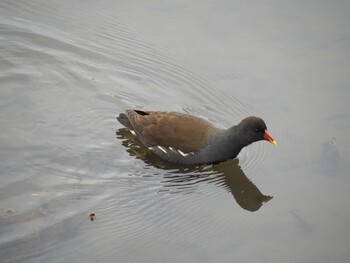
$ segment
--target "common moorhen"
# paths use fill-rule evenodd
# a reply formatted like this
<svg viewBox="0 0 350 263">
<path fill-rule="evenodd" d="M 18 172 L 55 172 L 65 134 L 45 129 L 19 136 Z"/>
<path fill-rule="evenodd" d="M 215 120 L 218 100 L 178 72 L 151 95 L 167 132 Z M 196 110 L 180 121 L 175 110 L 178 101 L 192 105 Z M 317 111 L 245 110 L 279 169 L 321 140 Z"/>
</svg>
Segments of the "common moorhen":
<svg viewBox="0 0 350 263">
<path fill-rule="evenodd" d="M 265 122 L 261 118 L 252 116 L 242 120 L 239 124 L 225 130 L 217 128 L 207 121 L 200 118 L 186 114 L 174 112 L 147 111 L 135 110 L 126 110 L 126 114 L 122 113 L 117 117 L 118 121 L 128 129 L 151 151 L 163 159 L 174 163 L 185 164 L 219 163 L 226 160 L 235 158 L 244 147 L 254 142 L 262 140 L 266 140 L 273 144 L 277 145 L 276 141 L 269 135 Z"/>
</svg>

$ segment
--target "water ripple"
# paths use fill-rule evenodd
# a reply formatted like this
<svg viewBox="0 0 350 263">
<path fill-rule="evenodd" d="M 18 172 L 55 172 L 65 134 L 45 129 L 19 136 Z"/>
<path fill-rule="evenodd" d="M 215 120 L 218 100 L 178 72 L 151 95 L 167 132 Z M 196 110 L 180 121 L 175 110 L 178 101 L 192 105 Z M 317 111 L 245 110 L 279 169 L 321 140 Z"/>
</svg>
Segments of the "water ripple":
<svg viewBox="0 0 350 263">
<path fill-rule="evenodd" d="M 2 61 L 0 78 L 9 101 L 1 101 L 2 112 L 11 118 L 3 119 L 4 133 L 0 138 L 7 155 L 0 160 L 7 173 L 0 187 L 1 207 L 7 207 L 0 222 L 2 233 L 0 241 L 0 254 L 7 254 L 8 259 L 19 260 L 52 250 L 64 241 L 72 239 L 79 231 L 94 228 L 100 235 L 93 240 L 111 239 L 146 240 L 151 236 L 158 242 L 177 243 L 171 238 L 176 234 L 189 236 L 194 240 L 209 239 L 210 235 L 200 222 L 205 219 L 202 208 L 219 194 L 248 211 L 255 211 L 273 197 L 264 195 L 245 175 L 259 170 L 270 154 L 262 144 L 247 148 L 240 157 L 244 173 L 237 163 L 229 163 L 229 167 L 200 167 L 188 168 L 168 167 L 158 160 L 146 157 L 141 145 L 137 147 L 127 140 L 122 143 L 129 148 L 127 153 L 114 134 L 117 124 L 115 116 L 126 108 L 138 108 L 182 111 L 202 117 L 223 128 L 237 123 L 251 111 L 250 106 L 215 86 L 210 80 L 197 76 L 178 64 L 167 53 L 139 40 L 120 22 L 104 20 L 94 35 L 85 38 L 83 34 L 73 30 L 69 33 L 64 30 L 69 14 L 38 5 L 35 1 L 25 4 L 5 0 L 0 6 L 10 11 L 18 10 L 22 17 L 10 18 L 6 16 L 0 18 L 0 34 L 3 42 L 0 46 Z M 229 212 L 212 206 L 214 214 L 225 219 Z M 47 21 L 56 21 L 57 27 L 34 19 L 40 12 Z M 96 220 L 90 223 L 88 216 L 89 211 L 96 211 Z M 87 238 L 83 252 L 95 244 Z M 83 25 L 85 17 L 78 15 L 74 20 Z M 21 258 L 12 249 L 13 245 L 21 251 Z M 183 225 L 193 225 L 185 234 Z M 220 224 L 213 224 L 213 231 L 220 229 Z M 222 187 L 228 191 L 218 192 Z"/>
</svg>

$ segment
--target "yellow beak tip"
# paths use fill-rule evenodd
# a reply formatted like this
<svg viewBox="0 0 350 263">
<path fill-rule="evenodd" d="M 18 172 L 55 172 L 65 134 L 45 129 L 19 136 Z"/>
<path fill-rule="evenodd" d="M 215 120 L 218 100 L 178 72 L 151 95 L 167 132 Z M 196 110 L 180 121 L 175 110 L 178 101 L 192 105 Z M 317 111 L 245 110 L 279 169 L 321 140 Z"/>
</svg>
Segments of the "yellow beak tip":
<svg viewBox="0 0 350 263">
<path fill-rule="evenodd" d="M 277 142 L 274 140 L 269 142 L 273 144 L 276 146 L 277 146 Z"/>
</svg>

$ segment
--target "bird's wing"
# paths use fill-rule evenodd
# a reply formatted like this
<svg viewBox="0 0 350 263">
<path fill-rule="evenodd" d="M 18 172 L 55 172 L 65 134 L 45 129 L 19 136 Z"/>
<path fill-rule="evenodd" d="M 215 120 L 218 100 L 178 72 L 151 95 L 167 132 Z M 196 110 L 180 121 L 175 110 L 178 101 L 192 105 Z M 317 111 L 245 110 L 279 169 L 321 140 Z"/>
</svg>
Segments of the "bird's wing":
<svg viewBox="0 0 350 263">
<path fill-rule="evenodd" d="M 209 137 L 217 131 L 217 128 L 208 122 L 200 118 L 185 114 L 173 112 L 155 112 L 147 111 L 127 110 L 126 114 L 138 138 L 148 147 L 155 147 L 159 146 L 182 151 L 183 153 L 196 152 L 207 145 Z"/>
</svg>

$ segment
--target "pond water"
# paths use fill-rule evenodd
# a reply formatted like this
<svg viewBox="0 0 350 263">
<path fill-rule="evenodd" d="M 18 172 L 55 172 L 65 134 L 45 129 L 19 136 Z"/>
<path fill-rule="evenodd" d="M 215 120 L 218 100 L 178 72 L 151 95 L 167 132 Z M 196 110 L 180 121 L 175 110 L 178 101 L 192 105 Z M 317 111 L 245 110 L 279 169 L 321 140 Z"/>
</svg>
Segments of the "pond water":
<svg viewBox="0 0 350 263">
<path fill-rule="evenodd" d="M 269 1 L 265 2 L 225 1 L 18 1 L 2 0 L 0 4 L 0 246 L 0 262 L 306 262 L 348 262 L 350 237 L 349 171 L 350 93 L 350 1 Z M 221 128 L 229 127 L 250 115 L 261 116 L 266 122 L 270 133 L 278 141 L 278 148 L 261 141 L 244 149 L 236 159 L 212 166 L 181 167 L 165 163 L 154 157 L 117 122 L 116 116 L 128 108 L 186 112 L 206 119 Z"/>
</svg>

